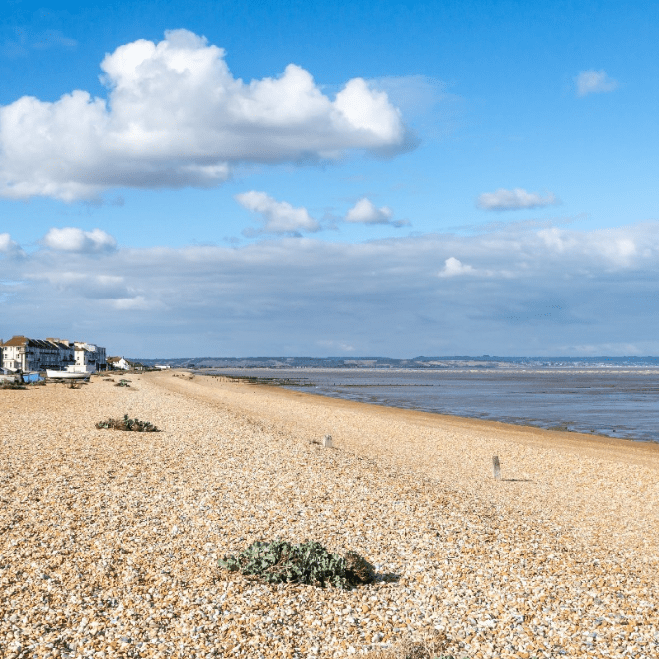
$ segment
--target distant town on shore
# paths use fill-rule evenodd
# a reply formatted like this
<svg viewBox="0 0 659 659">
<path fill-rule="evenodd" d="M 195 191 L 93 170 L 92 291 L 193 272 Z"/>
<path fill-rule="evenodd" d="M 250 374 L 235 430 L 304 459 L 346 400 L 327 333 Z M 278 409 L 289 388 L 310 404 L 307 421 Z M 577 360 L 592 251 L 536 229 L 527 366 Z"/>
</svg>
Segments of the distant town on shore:
<svg viewBox="0 0 659 659">
<path fill-rule="evenodd" d="M 140 362 L 128 360 L 119 356 L 106 357 L 106 348 L 83 341 L 73 341 L 57 338 L 35 339 L 20 335 L 15 335 L 5 343 L 0 338 L 0 374 L 24 374 L 51 371 L 90 375 L 96 372 L 110 370 L 140 370 L 145 366 Z M 150 368 L 160 368 L 160 365 L 151 364 Z"/>
</svg>

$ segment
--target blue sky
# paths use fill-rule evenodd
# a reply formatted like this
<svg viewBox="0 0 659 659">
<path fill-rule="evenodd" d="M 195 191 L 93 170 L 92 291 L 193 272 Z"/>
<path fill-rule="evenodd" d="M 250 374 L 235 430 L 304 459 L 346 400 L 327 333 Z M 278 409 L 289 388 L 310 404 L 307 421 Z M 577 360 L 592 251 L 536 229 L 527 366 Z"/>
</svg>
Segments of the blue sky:
<svg viewBox="0 0 659 659">
<path fill-rule="evenodd" d="M 146 357 L 196 355 L 528 355 L 657 354 L 659 223 L 656 198 L 659 94 L 659 6 L 649 2 L 517 2 L 185 3 L 39 4 L 9 0 L 0 21 L 0 335 L 60 336 L 106 344 L 110 353 Z"/>
</svg>

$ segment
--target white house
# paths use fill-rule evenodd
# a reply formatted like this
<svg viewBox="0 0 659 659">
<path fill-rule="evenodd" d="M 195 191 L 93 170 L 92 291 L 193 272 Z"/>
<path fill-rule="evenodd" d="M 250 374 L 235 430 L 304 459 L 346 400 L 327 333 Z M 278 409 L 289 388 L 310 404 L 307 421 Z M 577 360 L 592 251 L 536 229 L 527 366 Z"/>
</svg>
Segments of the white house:
<svg viewBox="0 0 659 659">
<path fill-rule="evenodd" d="M 19 371 L 26 372 L 43 370 L 49 368 L 67 366 L 73 362 L 73 349 L 68 346 L 68 342 L 64 343 L 57 339 L 32 339 L 21 335 L 17 335 L 0 346 L 3 367 L 13 372 Z"/>
<path fill-rule="evenodd" d="M 80 342 L 75 342 L 75 365 L 70 370 L 77 372 L 87 372 L 91 373 L 97 371 L 107 369 L 106 353 L 105 348 L 91 344 Z"/>
<path fill-rule="evenodd" d="M 129 362 L 123 357 L 112 356 L 107 358 L 108 368 L 119 370 L 129 370 L 131 366 Z"/>
<path fill-rule="evenodd" d="M 73 370 L 78 368 L 77 363 L 83 364 L 84 372 L 92 372 L 96 370 L 102 370 L 106 369 L 105 349 L 88 344 L 78 343 L 73 344 L 69 341 L 55 338 L 41 339 L 32 339 L 19 334 L 0 344 L 0 350 L 2 354 L 2 366 L 12 372 L 23 371 L 21 372 L 42 371 L 48 369 L 62 370 L 66 369 Z M 79 344 L 81 353 L 78 361 L 78 348 Z"/>
</svg>

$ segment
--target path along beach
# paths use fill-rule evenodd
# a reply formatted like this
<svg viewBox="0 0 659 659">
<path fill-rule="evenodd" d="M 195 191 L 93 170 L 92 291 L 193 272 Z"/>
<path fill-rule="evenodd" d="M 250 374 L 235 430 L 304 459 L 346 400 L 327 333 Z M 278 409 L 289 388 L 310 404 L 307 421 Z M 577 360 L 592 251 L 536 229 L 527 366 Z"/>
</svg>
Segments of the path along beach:
<svg viewBox="0 0 659 659">
<path fill-rule="evenodd" d="M 375 406 L 180 372 L 129 374 L 130 388 L 98 375 L 79 390 L 57 383 L 0 393 L 0 657 L 183 657 L 343 657 L 364 655 L 418 635 L 434 633 L 445 642 L 444 654 L 457 658 L 540 657 L 659 657 L 659 445 L 552 431 Z M 217 568 L 217 559 L 243 549 L 253 541 L 278 538 L 297 543 L 315 539 L 334 552 L 356 551 L 377 567 L 377 582 L 348 591 L 293 585 L 267 585 Z M 95 422 L 125 414 L 155 423 L 163 432 L 145 434 L 95 429 Z M 502 480 L 492 478 L 492 455 L 500 457 Z M 318 445 L 326 433 L 333 437 L 333 449 Z"/>
</svg>

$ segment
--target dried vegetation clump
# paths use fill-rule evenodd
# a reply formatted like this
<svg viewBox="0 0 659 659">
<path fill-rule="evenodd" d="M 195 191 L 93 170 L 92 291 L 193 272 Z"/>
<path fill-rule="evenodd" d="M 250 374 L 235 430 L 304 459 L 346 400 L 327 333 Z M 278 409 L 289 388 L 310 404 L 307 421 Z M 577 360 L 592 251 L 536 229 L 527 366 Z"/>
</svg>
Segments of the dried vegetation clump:
<svg viewBox="0 0 659 659">
<path fill-rule="evenodd" d="M 238 555 L 230 555 L 219 561 L 220 567 L 233 572 L 238 571 L 245 575 L 259 578 L 268 583 L 291 582 L 319 586 L 332 585 L 339 588 L 348 589 L 360 584 L 373 582 L 375 576 L 373 566 L 355 552 L 348 552 L 345 557 L 330 553 L 319 542 L 310 542 L 298 544 L 278 540 L 270 542 L 254 542 Z"/>
<path fill-rule="evenodd" d="M 398 643 L 394 646 L 390 648 L 372 651 L 366 655 L 368 659 L 457 659 L 452 655 L 445 653 L 448 644 L 447 639 L 445 634 L 435 629 L 431 629 L 423 638 L 413 639 L 406 639 Z"/>
<path fill-rule="evenodd" d="M 96 429 L 108 429 L 139 432 L 159 432 L 159 429 L 153 424 L 147 421 L 142 421 L 136 418 L 131 420 L 126 413 L 122 419 L 113 419 L 111 418 L 105 421 L 101 421 L 96 424 Z"/>
<path fill-rule="evenodd" d="M 24 390 L 28 388 L 24 384 L 13 381 L 6 381 L 1 383 L 0 384 L 0 390 Z"/>
</svg>

